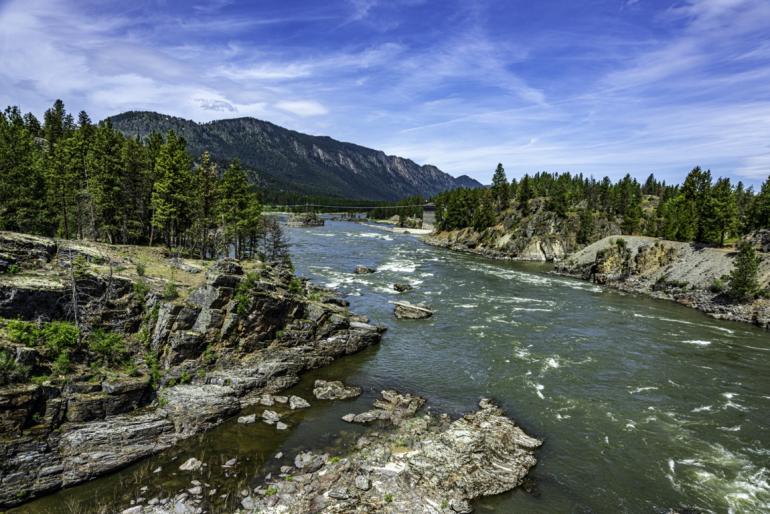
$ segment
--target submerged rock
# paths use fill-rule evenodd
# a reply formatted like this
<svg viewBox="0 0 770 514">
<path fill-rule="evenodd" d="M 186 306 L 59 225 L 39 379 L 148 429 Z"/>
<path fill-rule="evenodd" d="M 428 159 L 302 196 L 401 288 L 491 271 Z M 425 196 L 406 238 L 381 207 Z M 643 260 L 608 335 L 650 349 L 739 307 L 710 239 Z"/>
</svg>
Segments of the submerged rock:
<svg viewBox="0 0 770 514">
<path fill-rule="evenodd" d="M 421 304 L 412 304 L 408 302 L 395 302 L 394 313 L 397 319 L 423 319 L 431 317 L 433 315 L 433 311 Z"/>
<path fill-rule="evenodd" d="M 250 415 L 238 417 L 237 422 L 240 424 L 252 424 L 256 422 L 256 414 L 252 414 Z"/>
<path fill-rule="evenodd" d="M 337 400 L 353 398 L 359 396 L 362 392 L 361 387 L 347 386 L 342 381 L 334 381 L 316 380 L 314 384 L 313 394 L 317 399 L 326 400 Z"/>
<path fill-rule="evenodd" d="M 193 457 L 191 457 L 178 468 L 182 471 L 195 471 L 201 468 L 203 463 L 199 460 Z"/>
<path fill-rule="evenodd" d="M 354 271 L 355 274 L 371 274 L 376 272 L 376 270 L 362 265 L 357 265 Z"/>
<path fill-rule="evenodd" d="M 289 397 L 289 405 L 292 410 L 307 408 L 311 406 L 309 402 L 298 396 L 293 395 Z"/>
<path fill-rule="evenodd" d="M 407 283 L 395 283 L 392 288 L 398 292 L 405 292 L 413 290 L 413 286 Z"/>
<path fill-rule="evenodd" d="M 280 419 L 280 415 L 274 411 L 270 410 L 265 410 L 262 414 L 262 418 L 264 422 L 271 425 L 277 423 Z"/>
<path fill-rule="evenodd" d="M 409 394 L 402 394 L 392 390 L 385 390 L 380 393 L 382 398 L 374 401 L 374 406 L 377 408 L 358 414 L 349 414 L 342 417 L 344 421 L 349 422 L 365 424 L 380 420 L 386 421 L 390 421 L 397 425 L 405 418 L 413 416 L 425 403 L 425 399 L 421 397 Z"/>
</svg>

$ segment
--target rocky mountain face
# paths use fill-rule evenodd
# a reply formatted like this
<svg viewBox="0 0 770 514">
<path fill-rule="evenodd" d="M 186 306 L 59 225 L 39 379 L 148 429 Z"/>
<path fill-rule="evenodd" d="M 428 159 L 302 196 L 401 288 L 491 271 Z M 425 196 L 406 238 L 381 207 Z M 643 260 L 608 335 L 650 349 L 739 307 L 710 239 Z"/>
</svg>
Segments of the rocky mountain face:
<svg viewBox="0 0 770 514">
<path fill-rule="evenodd" d="M 237 159 L 252 172 L 255 181 L 266 187 L 289 192 L 320 196 L 334 196 L 351 199 L 394 200 L 413 195 L 429 197 L 440 192 L 461 187 L 481 187 L 480 183 L 467 176 L 455 178 L 430 165 L 421 166 L 410 160 L 353 144 L 341 142 L 328 137 L 313 136 L 286 129 L 265 121 L 249 118 L 226 119 L 207 123 L 201 123 L 151 112 L 128 112 L 109 118 L 114 127 L 126 135 L 144 137 L 153 132 L 167 133 L 171 129 L 184 137 L 192 154 L 196 157 L 207 149 L 216 161 L 227 162 Z"/>
<path fill-rule="evenodd" d="M 646 294 L 659 298 L 672 300 L 705 312 L 715 318 L 747 322 L 770 329 L 770 299 L 760 299 L 747 303 L 735 303 L 726 298 L 721 290 L 733 268 L 734 254 L 730 249 L 705 247 L 690 243 L 670 241 L 649 237 L 624 235 L 604 238 L 571 255 L 556 266 L 556 273 L 577 277 L 622 290 Z M 759 283 L 763 287 L 770 287 L 770 237 L 754 236 L 760 253 Z"/>
<path fill-rule="evenodd" d="M 256 262 L 219 261 L 215 263 L 169 259 L 155 249 L 78 243 L 0 232 L 0 257 L 7 267 L 0 275 L 0 318 L 0 394 L 0 509 L 38 495 L 89 480 L 167 448 L 238 413 L 244 407 L 256 403 L 264 392 L 271 393 L 294 385 L 303 371 L 328 365 L 335 359 L 380 342 L 382 330 L 348 311 L 346 302 L 293 276 L 289 269 Z M 122 365 L 87 359 L 94 351 L 105 354 L 104 337 L 101 346 L 65 340 L 64 320 L 73 285 L 67 279 L 73 277 L 83 318 L 119 336 Z M 56 372 L 60 360 L 51 351 L 67 353 L 67 373 Z M 169 276 L 179 287 L 178 298 L 167 295 Z M 42 330 L 43 338 L 30 336 Z"/>
</svg>

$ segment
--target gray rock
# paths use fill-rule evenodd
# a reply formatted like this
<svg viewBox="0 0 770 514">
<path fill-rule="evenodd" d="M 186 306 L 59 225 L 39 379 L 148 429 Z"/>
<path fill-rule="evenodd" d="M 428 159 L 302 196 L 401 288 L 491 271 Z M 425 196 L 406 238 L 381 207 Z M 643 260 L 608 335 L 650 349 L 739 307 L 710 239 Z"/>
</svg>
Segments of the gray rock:
<svg viewBox="0 0 770 514">
<path fill-rule="evenodd" d="M 288 398 L 287 396 L 283 396 L 275 395 L 274 397 L 273 395 L 273 400 L 277 403 L 285 404 L 288 402 Z"/>
<path fill-rule="evenodd" d="M 223 468 L 229 468 L 234 467 L 237 463 L 237 458 L 231 458 L 222 465 Z"/>
<path fill-rule="evenodd" d="M 241 424 L 251 424 L 256 422 L 256 414 L 252 414 L 250 415 L 238 417 L 237 422 Z"/>
<path fill-rule="evenodd" d="M 411 291 L 413 288 L 413 286 L 407 283 L 395 283 L 392 288 L 396 291 L 401 293 Z"/>
<path fill-rule="evenodd" d="M 264 410 L 262 414 L 262 418 L 265 423 L 272 425 L 280 421 L 280 415 L 274 411 L 270 410 Z"/>
<path fill-rule="evenodd" d="M 182 471 L 196 471 L 201 468 L 203 463 L 199 460 L 193 457 L 191 457 L 182 464 L 179 468 Z"/>
<path fill-rule="evenodd" d="M 376 270 L 362 265 L 358 265 L 354 270 L 355 275 L 356 274 L 370 274 L 375 273 Z"/>
<path fill-rule="evenodd" d="M 289 405 L 292 410 L 307 408 L 311 406 L 307 401 L 302 398 L 298 396 L 292 395 L 289 399 Z"/>
<path fill-rule="evenodd" d="M 369 478 L 363 475 L 357 475 L 355 478 L 355 487 L 360 490 L 364 491 L 368 491 L 371 487 L 371 482 Z"/>
<path fill-rule="evenodd" d="M 346 399 L 356 397 L 362 393 L 362 389 L 359 387 L 345 385 L 342 381 L 334 381 L 316 380 L 314 384 L 313 394 L 317 399 L 328 400 L 335 400 Z"/>
<path fill-rule="evenodd" d="M 288 425 L 286 423 L 279 421 L 277 422 L 276 423 L 276 429 L 279 430 L 283 431 L 288 429 Z"/>
<path fill-rule="evenodd" d="M 390 413 L 399 412 L 405 421 L 391 431 L 382 431 L 359 438 L 356 448 L 340 463 L 306 452 L 296 455 L 295 464 L 298 471 L 293 481 L 279 481 L 271 483 L 277 494 L 257 499 L 256 510 L 302 514 L 319 511 L 319 499 L 323 498 L 323 512 L 439 512 L 438 505 L 446 505 L 452 512 L 466 513 L 471 511 L 471 501 L 479 497 L 499 494 L 517 487 L 535 463 L 534 451 L 542 442 L 527 435 L 488 400 L 481 401 L 477 411 L 452 422 L 447 417 L 415 416 L 421 402 L 418 396 L 384 390 L 375 410 Z M 406 452 L 393 452 L 393 446 L 406 446 Z M 364 492 L 373 490 L 376 483 L 376 494 Z"/>
<path fill-rule="evenodd" d="M 433 311 L 421 304 L 412 304 L 408 302 L 394 302 L 394 313 L 396 318 L 401 319 L 423 319 L 431 317 L 433 315 Z"/>
</svg>

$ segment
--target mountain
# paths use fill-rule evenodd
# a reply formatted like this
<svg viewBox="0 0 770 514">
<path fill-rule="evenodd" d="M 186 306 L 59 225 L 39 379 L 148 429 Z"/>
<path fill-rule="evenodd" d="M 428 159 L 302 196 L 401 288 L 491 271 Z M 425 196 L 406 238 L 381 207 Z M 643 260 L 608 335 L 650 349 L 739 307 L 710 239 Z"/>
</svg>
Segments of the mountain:
<svg viewBox="0 0 770 514">
<path fill-rule="evenodd" d="M 165 133 L 172 130 L 184 137 L 192 154 L 197 156 L 207 149 L 215 160 L 226 163 L 238 158 L 243 166 L 251 171 L 254 181 L 264 188 L 318 196 L 333 196 L 352 199 L 395 200 L 412 195 L 428 197 L 443 191 L 460 187 L 481 187 L 480 183 L 469 177 L 454 178 L 432 165 L 421 166 L 408 159 L 387 155 L 383 152 L 321 136 L 313 136 L 290 130 L 265 121 L 252 118 L 228 119 L 202 123 L 152 112 L 129 111 L 109 118 L 113 126 L 127 136 L 144 137 L 153 132 Z"/>
</svg>

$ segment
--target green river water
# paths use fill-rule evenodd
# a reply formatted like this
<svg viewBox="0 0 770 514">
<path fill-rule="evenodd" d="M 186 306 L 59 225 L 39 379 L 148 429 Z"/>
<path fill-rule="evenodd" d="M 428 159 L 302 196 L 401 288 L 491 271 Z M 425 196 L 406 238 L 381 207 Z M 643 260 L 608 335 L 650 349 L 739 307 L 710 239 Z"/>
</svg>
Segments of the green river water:
<svg viewBox="0 0 770 514">
<path fill-rule="evenodd" d="M 606 290 L 585 282 L 550 275 L 544 265 L 498 262 L 427 246 L 411 235 L 399 235 L 352 223 L 328 222 L 324 228 L 288 229 L 297 273 L 346 294 L 352 309 L 389 328 L 381 344 L 307 375 L 291 392 L 311 400 L 312 408 L 287 416 L 292 429 L 281 433 L 264 424 L 242 425 L 230 421 L 173 449 L 104 478 L 29 503 L 11 512 L 93 512 L 102 504 L 108 512 L 128 507 L 132 498 L 166 496 L 189 486 L 190 476 L 176 470 L 183 460 L 194 455 L 209 464 L 199 480 L 218 490 L 210 500 L 215 513 L 237 502 L 239 491 L 290 460 L 299 449 L 340 448 L 362 429 L 339 420 L 344 413 L 365 411 L 382 388 L 394 388 L 427 396 L 431 410 L 457 415 L 474 409 L 480 397 L 491 397 L 529 433 L 545 440 L 532 474 L 537 492 L 516 491 L 476 502 L 477 512 L 567 513 L 654 512 L 685 505 L 711 512 L 770 512 L 770 334 L 748 325 L 714 320 L 674 303 Z M 364 388 L 364 395 L 350 402 L 315 401 L 310 392 L 315 378 L 341 379 Z M 395 321 L 390 303 L 398 298 L 427 303 L 437 310 L 433 318 L 421 321 Z M 410 282 L 415 290 L 398 296 L 389 288 L 393 282 Z M 351 274 L 358 263 L 379 269 L 371 275 Z M 240 466 L 226 473 L 219 464 L 238 456 Z"/>
</svg>

